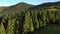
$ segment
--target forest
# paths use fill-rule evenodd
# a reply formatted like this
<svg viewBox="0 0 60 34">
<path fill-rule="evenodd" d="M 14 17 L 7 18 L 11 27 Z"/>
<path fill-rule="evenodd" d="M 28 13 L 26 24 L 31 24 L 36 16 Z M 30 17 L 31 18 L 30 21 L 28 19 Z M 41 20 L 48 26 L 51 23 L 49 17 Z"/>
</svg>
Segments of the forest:
<svg viewBox="0 0 60 34">
<path fill-rule="evenodd" d="M 60 5 L 59 4 L 60 2 L 55 2 L 55 3 L 44 3 L 40 5 L 34 6 L 34 5 L 25 4 L 25 3 L 18 3 L 18 4 L 9 7 L 4 7 L 4 9 L 1 10 L 1 12 L 0 12 L 0 34 L 42 34 L 43 33 L 43 34 L 48 34 L 48 33 L 44 33 L 42 32 L 43 29 L 45 30 L 44 28 L 45 28 L 47 29 L 50 28 L 50 29 L 55 26 L 55 28 L 54 28 L 55 29 L 55 28 L 60 28 Z M 53 33 L 52 31 L 50 34 L 54 34 L 55 33 L 55 34 L 59 34 L 60 29 L 58 30 L 58 33 L 57 32 L 56 33 L 55 32 Z M 40 33 L 37 33 L 35 31 L 39 32 L 37 30 L 39 30 L 40 31 Z M 49 27 L 49 26 L 51 26 Z M 47 32 L 47 30 L 46 31 Z M 45 5 L 44 5 L 45 4 Z M 53 4 L 53 5 L 52 5 Z M 51 27 L 51 28 L 50 27 Z M 41 30 L 40 30 L 41 29 Z M 55 31 L 55 30 L 54 31 Z"/>
</svg>

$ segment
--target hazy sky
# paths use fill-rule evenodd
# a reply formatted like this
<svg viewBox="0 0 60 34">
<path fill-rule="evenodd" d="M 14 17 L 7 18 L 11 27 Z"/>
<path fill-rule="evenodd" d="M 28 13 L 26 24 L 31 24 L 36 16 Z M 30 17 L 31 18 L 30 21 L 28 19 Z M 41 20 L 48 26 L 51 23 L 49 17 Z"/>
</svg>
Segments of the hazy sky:
<svg viewBox="0 0 60 34">
<path fill-rule="evenodd" d="M 60 0 L 0 0 L 0 6 L 8 6 L 16 4 L 20 2 L 25 2 L 31 4 L 36 5 L 47 2 L 53 2 L 60 1 Z"/>
</svg>

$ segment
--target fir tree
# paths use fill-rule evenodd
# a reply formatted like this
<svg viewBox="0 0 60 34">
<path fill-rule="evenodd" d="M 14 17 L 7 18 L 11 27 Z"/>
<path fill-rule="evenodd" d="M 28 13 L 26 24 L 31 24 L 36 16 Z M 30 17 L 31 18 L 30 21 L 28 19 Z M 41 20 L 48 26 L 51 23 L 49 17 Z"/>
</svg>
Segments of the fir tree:
<svg viewBox="0 0 60 34">
<path fill-rule="evenodd" d="M 6 31 L 5 31 L 3 23 L 1 23 L 0 28 L 0 34 L 6 34 Z"/>
<path fill-rule="evenodd" d="M 31 17 L 30 18 L 30 13 L 28 11 L 26 14 L 24 25 L 23 30 L 24 30 L 23 33 L 26 33 L 30 31 L 34 31 L 34 29 Z"/>
<path fill-rule="evenodd" d="M 15 26 L 15 19 L 9 19 L 8 23 L 7 34 L 14 34 Z"/>
</svg>

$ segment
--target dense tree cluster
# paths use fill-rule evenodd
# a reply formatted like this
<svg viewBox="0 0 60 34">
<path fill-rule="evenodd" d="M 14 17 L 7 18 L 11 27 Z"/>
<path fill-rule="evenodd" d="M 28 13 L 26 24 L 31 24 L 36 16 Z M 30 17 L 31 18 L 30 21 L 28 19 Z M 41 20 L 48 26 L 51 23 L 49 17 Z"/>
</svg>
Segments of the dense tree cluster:
<svg viewBox="0 0 60 34">
<path fill-rule="evenodd" d="M 1 16 L 0 19 L 0 34 L 27 34 L 28 32 L 32 32 L 41 27 L 48 26 L 46 25 L 53 24 L 60 24 L 60 10 L 55 11 L 43 10 L 35 9 L 31 9 L 33 10 L 22 11 L 18 11 L 14 13 L 9 13 L 6 15 Z"/>
<path fill-rule="evenodd" d="M 51 3 L 47 3 L 36 6 L 33 7 L 33 5 L 28 5 L 30 4 L 21 3 L 23 4 L 19 4 L 9 7 L 8 7 L 1 12 L 0 13 L 0 34 L 29 34 L 27 33 L 32 32 L 36 30 L 46 26 L 50 24 L 55 24 L 60 25 L 60 7 L 59 6 L 60 6 L 57 2 L 56 4 L 54 3 L 49 4 Z M 56 6 L 57 4 L 58 6 Z M 53 6 L 53 4 L 54 4 L 54 5 Z M 43 7 L 43 8 L 42 9 L 42 7 Z"/>
</svg>

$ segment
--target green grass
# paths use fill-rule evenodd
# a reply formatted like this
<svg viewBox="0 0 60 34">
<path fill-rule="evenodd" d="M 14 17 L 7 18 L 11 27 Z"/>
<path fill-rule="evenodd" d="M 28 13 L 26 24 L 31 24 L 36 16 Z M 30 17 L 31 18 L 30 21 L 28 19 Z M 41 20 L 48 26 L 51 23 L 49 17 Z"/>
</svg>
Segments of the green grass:
<svg viewBox="0 0 60 34">
<path fill-rule="evenodd" d="M 51 25 L 44 27 L 37 30 L 29 34 L 60 34 L 60 26 L 56 25 Z"/>
</svg>

